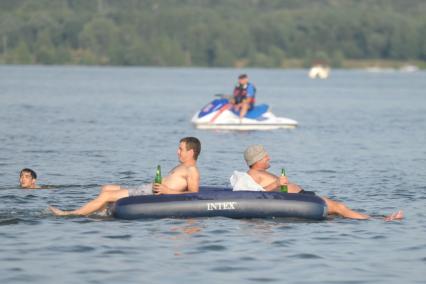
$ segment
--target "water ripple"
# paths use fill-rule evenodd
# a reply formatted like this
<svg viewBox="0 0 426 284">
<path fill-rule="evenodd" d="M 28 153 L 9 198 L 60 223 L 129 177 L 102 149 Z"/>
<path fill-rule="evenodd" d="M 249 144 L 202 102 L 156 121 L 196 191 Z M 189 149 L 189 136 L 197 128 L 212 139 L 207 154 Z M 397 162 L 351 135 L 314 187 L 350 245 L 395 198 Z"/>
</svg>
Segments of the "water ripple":
<svg viewBox="0 0 426 284">
<path fill-rule="evenodd" d="M 64 252 L 81 253 L 85 253 L 90 252 L 95 250 L 97 248 L 91 247 L 93 246 L 74 245 L 72 246 L 51 246 L 47 247 L 48 250 L 56 252 Z"/>
<path fill-rule="evenodd" d="M 291 246 L 291 243 L 287 240 L 278 240 L 280 241 L 276 241 L 272 242 L 272 245 L 279 247 L 286 247 Z"/>
<path fill-rule="evenodd" d="M 240 271 L 246 271 L 250 270 L 250 269 L 246 267 L 228 265 L 226 266 L 221 266 L 215 267 L 210 269 L 210 271 L 217 272 L 228 273 Z"/>
<path fill-rule="evenodd" d="M 200 252 L 211 251 L 223 251 L 227 250 L 227 247 L 222 245 L 204 245 L 206 246 L 202 246 L 198 247 L 198 249 Z"/>
<path fill-rule="evenodd" d="M 268 283 L 280 281 L 276 278 L 262 277 L 254 277 L 252 278 L 245 278 L 249 281 L 252 281 L 258 283 Z"/>
<path fill-rule="evenodd" d="M 419 245 L 406 247 L 399 249 L 399 251 L 419 251 L 426 250 L 426 244 L 421 244 L 423 245 Z"/>
<path fill-rule="evenodd" d="M 293 258 L 308 259 L 319 259 L 323 258 L 319 256 L 314 254 L 306 253 L 301 253 L 299 254 L 292 255 L 289 257 Z"/>
<path fill-rule="evenodd" d="M 128 251 L 115 249 L 114 250 L 110 250 L 103 252 L 103 254 L 108 255 L 127 255 Z"/>
<path fill-rule="evenodd" d="M 132 238 L 132 235 L 128 234 L 124 234 L 126 235 L 114 235 L 104 236 L 104 238 L 113 239 L 128 239 Z"/>
<path fill-rule="evenodd" d="M 18 218 L 14 218 L 2 219 L 0 216 L 0 226 L 13 225 L 20 223 L 22 221 L 24 221 L 22 219 Z"/>
</svg>

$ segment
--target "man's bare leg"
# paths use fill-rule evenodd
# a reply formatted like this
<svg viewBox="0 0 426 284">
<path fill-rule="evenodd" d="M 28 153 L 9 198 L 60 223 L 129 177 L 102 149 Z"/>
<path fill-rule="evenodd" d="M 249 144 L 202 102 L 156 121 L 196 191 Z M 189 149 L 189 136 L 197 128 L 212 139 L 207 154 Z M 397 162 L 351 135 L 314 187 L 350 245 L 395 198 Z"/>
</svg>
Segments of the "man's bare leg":
<svg viewBox="0 0 426 284">
<path fill-rule="evenodd" d="M 350 209 L 345 205 L 343 203 L 337 202 L 325 197 L 322 197 L 325 202 L 326 202 L 328 210 L 327 214 L 334 214 L 339 215 L 346 218 L 357 219 L 368 219 L 371 217 L 368 215 L 364 214 L 354 211 Z"/>
<path fill-rule="evenodd" d="M 328 209 L 328 214 L 336 214 L 346 218 L 357 219 L 369 219 L 370 217 L 369 215 L 357 212 L 350 209 L 345 205 L 342 203 L 331 200 L 329 198 L 323 197 L 322 197 L 325 201 L 327 205 Z M 385 216 L 384 220 L 389 221 L 400 220 L 404 218 L 404 214 L 402 210 L 400 210 L 396 212 L 391 214 L 392 215 Z"/>
<path fill-rule="evenodd" d="M 107 184 L 109 185 L 103 185 L 101 188 L 101 192 L 108 191 L 114 191 L 124 189 L 119 185 L 111 184 Z M 102 212 L 107 212 L 107 209 L 110 204 L 108 201 L 101 209 L 100 208 L 97 212 L 101 213 Z"/>
<path fill-rule="evenodd" d="M 75 210 L 69 211 L 64 211 L 54 207 L 49 206 L 49 210 L 54 214 L 58 216 L 79 215 L 86 216 L 101 210 L 105 208 L 108 203 L 117 201 L 119 199 L 130 196 L 127 189 L 121 189 L 119 190 L 103 190 L 97 198 L 89 202 L 80 208 Z"/>
<path fill-rule="evenodd" d="M 249 103 L 245 102 L 244 101 L 241 105 L 240 114 L 240 120 L 242 120 L 244 118 L 248 111 L 249 107 Z"/>
<path fill-rule="evenodd" d="M 107 185 L 103 185 L 101 188 L 101 192 L 106 191 L 112 191 L 124 189 L 124 188 L 121 187 L 121 186 L 113 184 L 109 184 Z"/>
</svg>

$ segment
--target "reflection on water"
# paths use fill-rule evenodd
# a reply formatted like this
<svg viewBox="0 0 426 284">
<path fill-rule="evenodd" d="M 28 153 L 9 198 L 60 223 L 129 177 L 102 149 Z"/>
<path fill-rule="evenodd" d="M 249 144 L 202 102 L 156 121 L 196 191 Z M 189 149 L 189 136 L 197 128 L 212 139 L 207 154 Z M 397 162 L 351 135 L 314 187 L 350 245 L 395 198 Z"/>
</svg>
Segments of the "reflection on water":
<svg viewBox="0 0 426 284">
<path fill-rule="evenodd" d="M 184 225 L 182 226 L 178 226 L 171 228 L 171 231 L 174 232 L 181 232 L 185 234 L 190 235 L 200 232 L 202 231 L 201 227 L 197 225 L 197 220 L 195 219 L 188 219 Z"/>
<path fill-rule="evenodd" d="M 0 70 L 0 226 L 0 283 L 32 282 L 41 283 L 109 282 L 146 283 L 215 283 L 226 281 L 238 283 L 312 283 L 422 283 L 426 249 L 424 241 L 426 226 L 424 209 L 426 172 L 425 129 L 426 98 L 424 94 L 426 73 L 400 74 L 375 74 L 359 71 L 335 71 L 330 81 L 307 80 L 304 70 L 287 71 L 254 69 L 246 71 L 258 87 L 258 102 L 270 104 L 277 115 L 295 118 L 301 124 L 298 129 L 260 132 L 221 132 L 196 130 L 189 123 L 191 116 L 217 93 L 230 92 L 237 75 L 244 70 L 214 69 L 105 68 L 2 66 Z M 98 195 L 101 185 L 112 183 L 133 186 L 152 181 L 157 163 L 169 171 L 177 162 L 176 147 L 180 138 L 189 135 L 200 137 L 202 149 L 199 163 L 203 185 L 227 186 L 232 170 L 246 170 L 242 154 L 245 147 L 253 143 L 263 143 L 271 156 L 271 171 L 277 173 L 285 166 L 290 179 L 319 194 L 341 200 L 356 210 L 379 216 L 404 208 L 407 218 L 401 222 L 383 222 L 381 218 L 365 221 L 332 218 L 319 222 L 274 219 L 233 220 L 224 218 L 174 219 L 125 221 L 101 215 L 73 218 L 55 218 L 47 211 L 47 203 L 66 209 L 78 207 Z M 23 190 L 18 188 L 19 170 L 25 167 L 35 168 L 39 177 L 38 183 L 46 187 L 42 190 Z"/>
</svg>

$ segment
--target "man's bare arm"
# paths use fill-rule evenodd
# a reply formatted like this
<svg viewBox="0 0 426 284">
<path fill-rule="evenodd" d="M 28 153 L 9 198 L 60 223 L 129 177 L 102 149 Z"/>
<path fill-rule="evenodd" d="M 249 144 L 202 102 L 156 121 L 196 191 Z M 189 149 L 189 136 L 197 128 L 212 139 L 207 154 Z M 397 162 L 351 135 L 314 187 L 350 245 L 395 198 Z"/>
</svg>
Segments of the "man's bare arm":
<svg viewBox="0 0 426 284">
<path fill-rule="evenodd" d="M 263 188 L 267 191 L 278 191 L 280 187 L 280 178 L 272 174 L 268 173 L 262 173 L 260 177 L 264 182 L 262 183 L 269 182 L 266 186 L 263 186 Z"/>
<path fill-rule="evenodd" d="M 187 185 L 188 185 L 187 190 L 190 192 L 198 192 L 199 190 L 200 175 L 198 169 L 195 167 L 190 167 L 188 168 Z"/>
<path fill-rule="evenodd" d="M 185 191 L 174 189 L 169 187 L 164 184 L 153 184 L 154 195 L 155 193 L 156 195 L 163 194 L 178 194 L 187 193 L 187 191 L 183 190 Z"/>
<path fill-rule="evenodd" d="M 276 181 L 274 181 L 266 186 L 262 187 L 266 190 L 264 191 L 277 191 L 279 187 L 279 184 L 277 179 Z"/>
<path fill-rule="evenodd" d="M 273 191 L 277 186 L 274 182 L 270 183 L 271 178 L 270 176 L 262 172 L 258 171 L 249 171 L 248 174 L 252 177 L 254 181 L 265 189 L 265 191 Z"/>
</svg>

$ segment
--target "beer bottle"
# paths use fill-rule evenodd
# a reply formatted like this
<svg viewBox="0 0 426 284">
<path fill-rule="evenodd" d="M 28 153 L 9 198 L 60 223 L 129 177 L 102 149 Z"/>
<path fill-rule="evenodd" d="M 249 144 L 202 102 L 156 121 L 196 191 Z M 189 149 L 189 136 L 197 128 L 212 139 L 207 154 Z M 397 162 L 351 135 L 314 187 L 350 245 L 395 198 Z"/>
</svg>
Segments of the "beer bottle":
<svg viewBox="0 0 426 284">
<path fill-rule="evenodd" d="M 161 172 L 161 168 L 159 164 L 157 167 L 157 168 L 155 177 L 154 182 L 155 183 L 161 184 L 162 180 Z"/>
<path fill-rule="evenodd" d="M 283 192 L 287 193 L 288 191 L 288 186 L 286 185 L 281 185 L 280 190 L 282 192 Z M 285 170 L 283 167 L 281 171 L 281 176 L 286 176 L 285 171 Z"/>
</svg>

